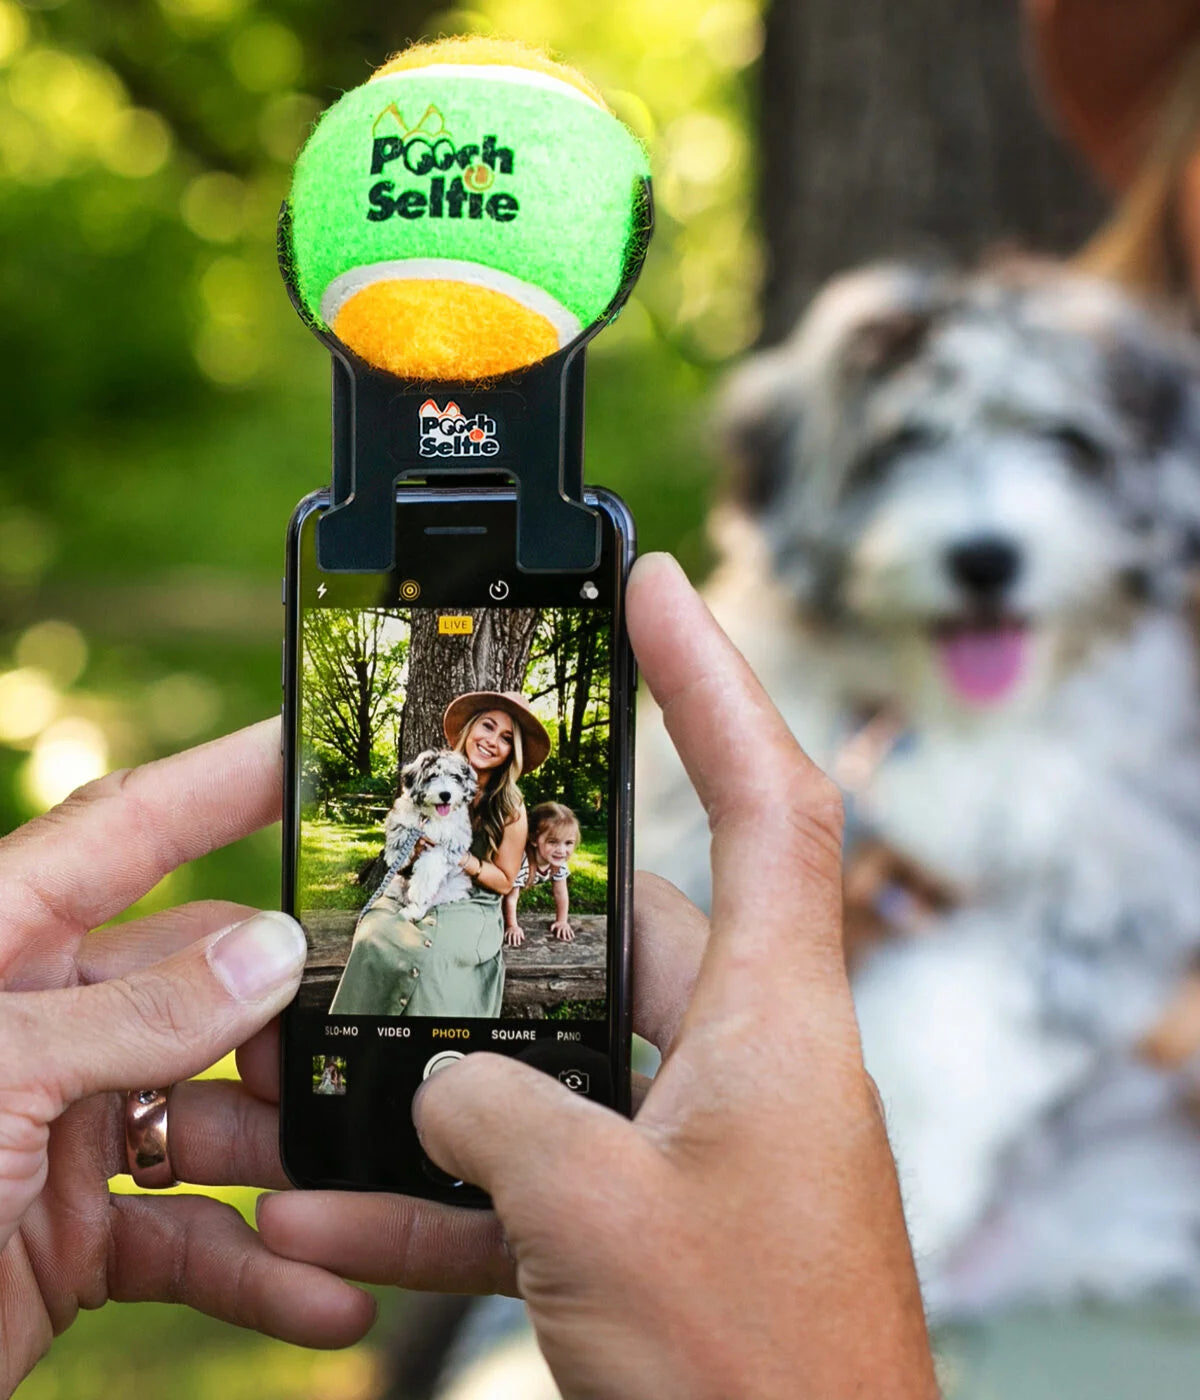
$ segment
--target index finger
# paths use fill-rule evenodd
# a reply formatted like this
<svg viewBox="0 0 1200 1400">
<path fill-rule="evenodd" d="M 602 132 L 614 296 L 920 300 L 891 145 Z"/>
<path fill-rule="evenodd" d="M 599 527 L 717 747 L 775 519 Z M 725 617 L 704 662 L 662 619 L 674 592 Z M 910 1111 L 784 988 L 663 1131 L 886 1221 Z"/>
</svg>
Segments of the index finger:
<svg viewBox="0 0 1200 1400">
<path fill-rule="evenodd" d="M 643 674 L 663 712 L 664 723 L 707 813 L 712 834 L 712 933 L 696 994 L 700 996 L 709 982 L 720 981 L 726 1003 L 744 1002 L 788 972 L 833 972 L 841 981 L 841 801 L 835 785 L 805 754 L 749 667 L 670 555 L 647 555 L 631 571 L 627 597 L 628 631 Z"/>
<path fill-rule="evenodd" d="M 280 817 L 282 782 L 278 719 L 271 719 L 173 756 L 110 774 L 77 790 L 64 802 L 0 840 L 0 903 L 6 912 L 0 942 L 0 965 L 13 950 L 74 940 L 127 907 L 176 867 L 240 838 Z"/>
</svg>

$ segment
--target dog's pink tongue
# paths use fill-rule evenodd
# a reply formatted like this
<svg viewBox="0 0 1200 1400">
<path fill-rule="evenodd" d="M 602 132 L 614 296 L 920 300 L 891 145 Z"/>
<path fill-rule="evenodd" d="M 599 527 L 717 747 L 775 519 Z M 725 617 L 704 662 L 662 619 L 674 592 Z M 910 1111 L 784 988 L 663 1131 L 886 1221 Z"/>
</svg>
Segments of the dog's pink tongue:
<svg viewBox="0 0 1200 1400">
<path fill-rule="evenodd" d="M 451 809 L 449 804 L 437 804 L 435 810 L 440 817 L 444 817 L 448 815 Z"/>
<path fill-rule="evenodd" d="M 991 628 L 956 628 L 939 638 L 939 650 L 948 680 L 953 690 L 968 703 L 983 705 L 999 701 L 1018 683 L 1024 668 L 1028 637 L 1025 627 L 1012 624 Z"/>
</svg>

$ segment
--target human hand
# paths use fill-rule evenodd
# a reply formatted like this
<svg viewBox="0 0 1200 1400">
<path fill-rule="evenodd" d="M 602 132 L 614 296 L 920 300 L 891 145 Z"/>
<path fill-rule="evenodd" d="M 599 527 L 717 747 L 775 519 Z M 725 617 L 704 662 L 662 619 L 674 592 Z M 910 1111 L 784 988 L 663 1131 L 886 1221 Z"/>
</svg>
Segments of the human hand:
<svg viewBox="0 0 1200 1400">
<path fill-rule="evenodd" d="M 672 560 L 650 556 L 634 567 L 628 590 L 628 623 L 639 662 L 711 821 L 714 894 L 711 922 L 668 883 L 643 875 L 636 891 L 635 1025 L 665 1056 L 631 1124 L 514 1059 L 475 1053 L 425 1083 L 413 1106 L 423 1145 L 439 1166 L 489 1191 L 497 1217 L 397 1197 L 300 1192 L 261 1200 L 259 1226 L 272 1249 L 364 1279 L 452 1291 L 512 1290 L 525 1298 L 544 1353 L 565 1396 L 601 1400 L 872 1396 L 872 1400 L 930 1400 L 937 1392 L 896 1178 L 877 1098 L 863 1065 L 841 948 L 840 803 L 835 788 L 804 755 L 746 666 Z"/>
<path fill-rule="evenodd" d="M 505 928 L 503 941 L 505 946 L 514 947 L 521 946 L 525 940 L 525 935 L 523 930 L 519 925 L 511 924 Z"/>
<path fill-rule="evenodd" d="M 0 841 L 0 1065 L 0 1394 L 8 1395 L 79 1309 L 112 1300 L 182 1302 L 229 1321 L 310 1346 L 341 1346 L 363 1335 L 374 1311 L 369 1297 L 316 1267 L 276 1258 L 230 1206 L 202 1196 L 109 1195 L 107 1179 L 125 1170 L 123 1090 L 185 1079 L 248 1040 L 249 1084 L 211 1081 L 178 1084 L 170 1096 L 170 1153 L 178 1177 L 201 1184 L 285 1185 L 277 1149 L 277 1113 L 258 1064 L 278 1052 L 271 1032 L 252 1038 L 295 994 L 304 960 L 304 937 L 293 920 L 227 903 L 202 902 L 90 933 L 176 868 L 279 817 L 281 785 L 278 721 L 254 727 L 186 753 L 101 779 Z"/>
<path fill-rule="evenodd" d="M 417 860 L 427 851 L 433 849 L 433 843 L 423 835 L 418 837 L 406 861 L 397 868 L 397 876 L 406 877 L 410 875 Z M 466 855 L 459 861 L 461 869 L 466 859 Z"/>
<path fill-rule="evenodd" d="M 570 924 L 566 917 L 552 922 L 550 930 L 554 937 L 561 941 L 573 941 L 575 936 Z"/>
</svg>

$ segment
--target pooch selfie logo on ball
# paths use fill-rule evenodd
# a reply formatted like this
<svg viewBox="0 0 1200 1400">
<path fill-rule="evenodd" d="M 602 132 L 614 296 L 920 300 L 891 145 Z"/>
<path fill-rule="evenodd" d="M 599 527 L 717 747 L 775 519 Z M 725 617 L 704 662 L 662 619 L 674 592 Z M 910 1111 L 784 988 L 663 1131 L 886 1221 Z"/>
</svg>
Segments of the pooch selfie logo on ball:
<svg viewBox="0 0 1200 1400">
<path fill-rule="evenodd" d="M 480 142 L 459 144 L 446 128 L 442 112 L 431 103 L 415 126 L 410 127 L 394 101 L 378 114 L 372 126 L 370 174 L 385 176 L 370 187 L 367 219 L 378 223 L 396 216 L 409 220 L 450 218 L 489 219 L 499 223 L 513 222 L 520 210 L 517 196 L 506 192 L 488 193 L 498 173 L 508 175 L 514 171 L 514 150 L 498 144 L 495 134 L 485 134 Z M 420 180 L 428 177 L 428 185 L 396 191 L 395 176 L 403 173 Z M 386 130 L 394 124 L 396 132 Z"/>
<path fill-rule="evenodd" d="M 500 444 L 496 436 L 497 425 L 494 419 L 482 413 L 469 417 L 464 414 L 456 402 L 449 400 L 443 409 L 430 397 L 419 408 L 419 450 L 421 456 L 489 457 L 499 454 Z"/>
</svg>

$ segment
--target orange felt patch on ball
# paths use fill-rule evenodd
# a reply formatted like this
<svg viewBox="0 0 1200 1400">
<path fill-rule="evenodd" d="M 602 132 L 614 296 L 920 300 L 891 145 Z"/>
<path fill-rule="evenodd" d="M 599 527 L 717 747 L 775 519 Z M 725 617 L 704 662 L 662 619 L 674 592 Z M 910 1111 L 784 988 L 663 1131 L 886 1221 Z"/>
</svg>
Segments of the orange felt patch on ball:
<svg viewBox="0 0 1200 1400">
<path fill-rule="evenodd" d="M 330 326 L 334 334 L 364 360 L 399 376 L 420 379 L 476 380 L 490 378 L 542 359 L 559 349 L 558 333 L 550 320 L 502 293 L 484 287 L 447 280 L 392 280 L 374 281 L 348 299 Z"/>
<path fill-rule="evenodd" d="M 452 36 L 429 42 L 416 44 L 395 55 L 372 74 L 370 82 L 397 72 L 440 64 L 520 67 L 546 74 L 571 85 L 583 93 L 604 110 L 609 110 L 599 90 L 577 71 L 548 57 L 544 52 L 517 40 L 485 36 Z"/>
</svg>

